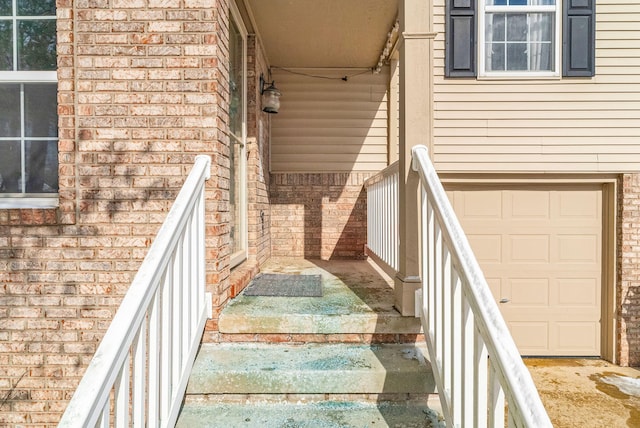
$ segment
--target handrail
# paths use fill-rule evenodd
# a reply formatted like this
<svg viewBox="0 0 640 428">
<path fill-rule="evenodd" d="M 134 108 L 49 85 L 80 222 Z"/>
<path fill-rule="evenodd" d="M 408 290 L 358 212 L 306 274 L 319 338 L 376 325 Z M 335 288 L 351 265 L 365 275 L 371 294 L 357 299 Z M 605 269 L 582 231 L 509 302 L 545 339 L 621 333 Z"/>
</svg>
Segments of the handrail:
<svg viewBox="0 0 640 428">
<path fill-rule="evenodd" d="M 525 366 L 465 235 L 460 225 L 424 146 L 415 146 L 412 151 L 412 169 L 419 174 L 422 191 L 421 218 L 422 240 L 422 290 L 418 292 L 417 310 L 422 320 L 433 369 L 447 426 L 505 426 L 540 428 L 552 426 L 530 374 Z M 508 413 L 505 419 L 505 400 L 508 404 Z"/>
<path fill-rule="evenodd" d="M 173 427 L 176 421 L 192 364 L 202 335 L 205 321 L 211 310 L 205 295 L 205 248 L 204 195 L 205 181 L 210 178 L 211 157 L 202 155 L 196 157 L 195 163 L 123 300 L 59 423 L 58 427 L 126 427 L 130 426 Z"/>
<path fill-rule="evenodd" d="M 395 276 L 399 267 L 399 228 L 398 224 L 399 218 L 399 201 L 398 197 L 399 169 L 399 163 L 395 162 L 365 182 L 365 186 L 367 193 L 367 245 L 366 250 L 368 255 L 373 257 L 376 263 L 380 266 L 391 276 Z"/>
</svg>

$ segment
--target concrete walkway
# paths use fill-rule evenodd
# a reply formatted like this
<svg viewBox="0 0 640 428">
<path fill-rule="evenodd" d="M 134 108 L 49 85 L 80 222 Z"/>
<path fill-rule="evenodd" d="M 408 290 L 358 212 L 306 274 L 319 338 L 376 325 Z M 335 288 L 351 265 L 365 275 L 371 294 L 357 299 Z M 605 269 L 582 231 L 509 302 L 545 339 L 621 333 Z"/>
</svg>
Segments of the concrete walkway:
<svg viewBox="0 0 640 428">
<path fill-rule="evenodd" d="M 640 370 L 635 368 L 620 367 L 599 359 L 555 359 L 525 358 L 525 362 L 531 373 L 545 407 L 555 427 L 605 428 L 640 427 Z"/>
</svg>

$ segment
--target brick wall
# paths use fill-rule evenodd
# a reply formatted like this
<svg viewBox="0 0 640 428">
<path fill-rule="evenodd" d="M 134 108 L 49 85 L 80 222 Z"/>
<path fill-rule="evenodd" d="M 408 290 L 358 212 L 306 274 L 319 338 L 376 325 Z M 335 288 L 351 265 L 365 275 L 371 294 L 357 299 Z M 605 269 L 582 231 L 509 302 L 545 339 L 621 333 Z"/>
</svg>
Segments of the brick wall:
<svg viewBox="0 0 640 428">
<path fill-rule="evenodd" d="M 271 190 L 272 214 L 271 220 L 272 254 L 276 256 L 285 256 L 302 257 L 313 259 L 364 259 L 364 246 L 366 242 L 366 192 L 363 187 L 364 181 L 372 174 L 364 173 L 272 173 L 270 186 Z"/>
<path fill-rule="evenodd" d="M 616 293 L 617 299 L 616 305 L 618 309 L 618 361 L 620 365 L 640 366 L 640 226 L 640 174 L 625 174 L 618 180 L 618 247 L 617 251 L 618 257 L 618 273 Z"/>
<path fill-rule="evenodd" d="M 264 52 L 255 36 L 250 35 L 248 39 L 248 118 L 247 123 L 248 145 L 248 195 L 249 223 L 248 227 L 249 241 L 249 260 L 254 261 L 259 265 L 265 262 L 269 257 L 271 252 L 270 231 L 269 171 L 269 143 L 271 115 L 262 111 L 259 79 L 261 74 L 268 77 L 268 68 Z"/>
<path fill-rule="evenodd" d="M 58 13 L 60 208 L 55 210 L 0 210 L 0 389 L 0 426 L 55 426 L 130 283 L 153 238 L 192 165 L 195 155 L 205 153 L 213 156 L 212 178 L 207 184 L 207 286 L 216 296 L 216 303 L 221 306 L 229 296 L 228 211 L 229 144 L 227 134 L 227 52 L 228 0 L 57 0 Z"/>
</svg>

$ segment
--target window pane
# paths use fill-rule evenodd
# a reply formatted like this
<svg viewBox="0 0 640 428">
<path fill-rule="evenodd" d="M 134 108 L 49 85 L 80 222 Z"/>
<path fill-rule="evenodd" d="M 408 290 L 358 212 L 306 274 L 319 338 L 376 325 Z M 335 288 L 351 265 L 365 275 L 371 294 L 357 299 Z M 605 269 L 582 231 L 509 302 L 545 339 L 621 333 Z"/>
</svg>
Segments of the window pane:
<svg viewBox="0 0 640 428">
<path fill-rule="evenodd" d="M 56 25 L 55 20 L 23 20 L 18 22 L 18 70 L 56 70 Z"/>
<path fill-rule="evenodd" d="M 12 21 L 0 21 L 0 70 L 9 71 L 13 70 L 13 40 Z"/>
<path fill-rule="evenodd" d="M 505 71 L 505 53 L 506 43 L 493 43 L 487 45 L 485 62 L 487 71 Z"/>
<path fill-rule="evenodd" d="M 0 0 L 0 16 L 11 16 L 12 14 L 12 1 L 10 0 Z"/>
<path fill-rule="evenodd" d="M 527 45 L 526 43 L 507 43 L 507 69 L 516 71 L 519 70 L 528 70 Z"/>
<path fill-rule="evenodd" d="M 553 41 L 554 29 L 554 25 L 553 14 L 547 13 L 533 13 L 529 15 L 530 39 L 531 41 L 540 42 L 542 41 L 549 42 Z"/>
<path fill-rule="evenodd" d="M 487 42 L 496 41 L 505 41 L 505 14 L 487 14 L 486 23 L 486 35 L 485 35 Z"/>
<path fill-rule="evenodd" d="M 57 141 L 27 141 L 25 154 L 26 158 L 26 193 L 55 193 L 58 189 L 58 168 L 57 145 Z"/>
<path fill-rule="evenodd" d="M 527 23 L 527 14 L 509 14 L 506 16 L 507 24 L 507 41 L 527 41 L 527 32 L 528 28 Z"/>
<path fill-rule="evenodd" d="M 51 16 L 55 15 L 55 0 L 17 0 L 17 16 Z"/>
<path fill-rule="evenodd" d="M 24 88 L 25 118 L 25 137 L 57 137 L 57 89 L 56 84 L 25 84 Z"/>
<path fill-rule="evenodd" d="M 549 71 L 554 69 L 554 58 L 552 46 L 550 43 L 532 43 L 530 47 L 531 54 L 530 55 L 531 61 L 530 70 L 535 71 Z"/>
<path fill-rule="evenodd" d="M 0 84 L 0 137 L 20 137 L 20 84 Z"/>
<path fill-rule="evenodd" d="M 243 69 L 243 40 L 242 35 L 233 20 L 230 24 L 229 46 L 230 56 L 230 71 L 229 75 L 230 81 L 230 131 L 237 137 L 242 138 L 243 104 L 243 86 L 244 82 Z"/>
<path fill-rule="evenodd" d="M 20 193 L 21 191 L 20 187 L 21 163 L 21 156 L 20 141 L 0 141 L 0 193 Z"/>
</svg>

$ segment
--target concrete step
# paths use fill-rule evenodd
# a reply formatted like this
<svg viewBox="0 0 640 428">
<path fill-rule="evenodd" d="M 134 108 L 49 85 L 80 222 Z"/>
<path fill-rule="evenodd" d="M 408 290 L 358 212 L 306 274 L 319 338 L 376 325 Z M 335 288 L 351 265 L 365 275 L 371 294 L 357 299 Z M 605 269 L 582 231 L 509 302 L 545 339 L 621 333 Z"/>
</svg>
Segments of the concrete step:
<svg viewBox="0 0 640 428">
<path fill-rule="evenodd" d="M 387 344 L 375 345 L 353 344 L 308 344 L 296 345 L 245 343 L 225 343 L 221 344 L 203 344 L 194 364 L 187 389 L 187 395 L 200 394 L 346 394 L 411 393 L 424 394 L 434 393 L 435 385 L 429 364 L 424 357 L 428 354 L 425 347 L 408 344 Z"/>
<path fill-rule="evenodd" d="M 439 420 L 436 412 L 425 403 L 325 401 L 305 403 L 274 402 L 226 403 L 186 402 L 176 425 L 179 428 L 210 427 L 301 428 L 359 428 L 368 427 L 372 428 L 393 427 L 420 428 L 444 428 L 444 424 Z"/>
</svg>

